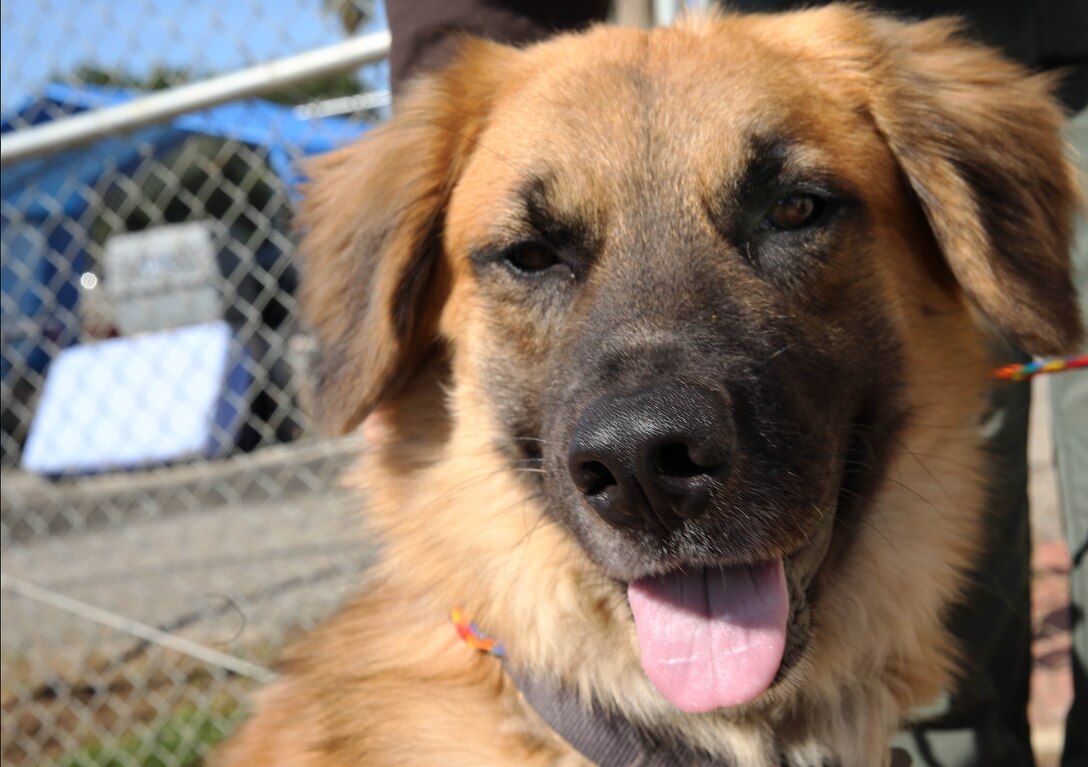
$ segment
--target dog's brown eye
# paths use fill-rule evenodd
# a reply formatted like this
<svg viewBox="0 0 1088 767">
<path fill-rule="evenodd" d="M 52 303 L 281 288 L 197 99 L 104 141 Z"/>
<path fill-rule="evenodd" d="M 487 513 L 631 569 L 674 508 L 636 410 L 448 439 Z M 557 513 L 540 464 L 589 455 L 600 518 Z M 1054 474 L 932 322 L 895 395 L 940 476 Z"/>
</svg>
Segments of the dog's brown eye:
<svg viewBox="0 0 1088 767">
<path fill-rule="evenodd" d="M 802 193 L 795 193 L 779 199 L 772 207 L 767 216 L 767 220 L 773 228 L 784 230 L 792 230 L 801 228 L 815 221 L 819 214 L 821 207 L 821 200 L 813 195 Z"/>
<path fill-rule="evenodd" d="M 531 274 L 545 271 L 561 262 L 558 256 L 550 249 L 537 243 L 521 243 L 506 250 L 503 255 L 504 260 L 511 268 L 520 273 Z"/>
</svg>

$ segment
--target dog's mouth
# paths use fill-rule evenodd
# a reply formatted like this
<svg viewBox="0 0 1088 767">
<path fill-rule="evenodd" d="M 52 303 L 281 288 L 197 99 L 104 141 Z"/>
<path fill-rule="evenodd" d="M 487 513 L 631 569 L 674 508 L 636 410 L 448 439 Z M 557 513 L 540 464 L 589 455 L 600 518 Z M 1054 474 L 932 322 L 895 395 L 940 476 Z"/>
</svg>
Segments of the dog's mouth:
<svg viewBox="0 0 1088 767">
<path fill-rule="evenodd" d="M 752 563 L 682 568 L 633 580 L 627 584 L 627 594 L 635 625 L 642 666 L 653 686 L 673 705 L 685 712 L 698 713 L 750 703 L 780 681 L 803 655 L 809 636 L 812 583 L 827 554 L 834 525 L 826 521 L 803 548 L 786 556 L 776 556 Z"/>
<path fill-rule="evenodd" d="M 739 706 L 754 701 L 786 677 L 806 651 L 809 641 L 816 575 L 824 566 L 836 529 L 841 535 L 844 518 L 854 518 L 868 467 L 861 457 L 863 443 L 859 438 L 866 427 L 863 423 L 853 428 L 832 514 L 821 520 L 800 548 L 750 563 L 690 566 L 641 577 L 627 583 L 627 594 L 636 629 L 642 666 L 653 686 L 673 705 L 685 712 L 698 713 Z"/>
<path fill-rule="evenodd" d="M 785 654 L 790 608 L 784 561 L 780 558 L 764 563 L 718 568 L 703 568 L 636 580 L 628 585 L 628 596 L 636 627 L 643 667 L 650 681 L 669 702 L 685 712 L 703 712 L 750 702 L 768 689 L 777 675 Z"/>
</svg>

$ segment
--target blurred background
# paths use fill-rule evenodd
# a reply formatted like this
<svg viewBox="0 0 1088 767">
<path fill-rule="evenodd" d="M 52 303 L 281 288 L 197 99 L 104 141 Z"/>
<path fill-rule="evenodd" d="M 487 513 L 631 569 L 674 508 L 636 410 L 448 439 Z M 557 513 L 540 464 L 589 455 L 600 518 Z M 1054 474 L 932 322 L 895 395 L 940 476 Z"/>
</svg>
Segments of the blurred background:
<svg viewBox="0 0 1088 767">
<path fill-rule="evenodd" d="M 314 439 L 306 413 L 309 341 L 296 320 L 293 215 L 305 157 L 348 143 L 389 114 L 384 8 L 370 0 L 117 0 L 107 3 L 6 0 L 0 5 L 3 155 L 0 242 L 2 246 L 2 366 L 0 370 L 0 551 L 2 555 L 2 735 L 0 757 L 4 765 L 193 765 L 240 717 L 247 691 L 272 676 L 268 669 L 281 644 L 325 616 L 358 581 L 372 551 L 355 530 L 358 506 L 337 489 L 336 478 L 359 444 Z"/>
<path fill-rule="evenodd" d="M 359 438 L 318 439 L 308 419 L 310 340 L 297 318 L 293 220 L 305 158 L 352 141 L 389 115 L 386 21 L 380 0 L 111 0 L 0 0 L 0 140 L 2 147 L 0 218 L 0 552 L 3 582 L 0 591 L 0 761 L 4 766 L 193 766 L 244 716 L 249 692 L 273 677 L 273 661 L 283 644 L 314 625 L 364 582 L 375 548 L 358 525 L 360 502 L 338 486 L 338 475 L 363 446 Z M 1059 538 L 1048 426 L 1034 424 L 1032 460 L 1037 540 L 1037 662 L 1033 714 L 1041 753 L 1054 753 L 1068 699 L 1066 555 Z M 613 11 L 621 23 L 667 23 L 679 2 L 624 0 Z"/>
</svg>

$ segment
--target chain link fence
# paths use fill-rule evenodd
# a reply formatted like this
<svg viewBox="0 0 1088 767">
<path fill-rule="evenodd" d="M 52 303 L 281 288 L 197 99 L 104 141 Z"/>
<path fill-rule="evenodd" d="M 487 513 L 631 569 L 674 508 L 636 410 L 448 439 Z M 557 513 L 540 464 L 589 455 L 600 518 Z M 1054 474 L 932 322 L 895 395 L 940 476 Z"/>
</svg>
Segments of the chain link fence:
<svg viewBox="0 0 1088 767">
<path fill-rule="evenodd" d="M 75 146 L 4 159 L 0 208 L 2 359 L 0 390 L 1 719 L 0 760 L 5 765 L 196 765 L 242 716 L 248 691 L 272 676 L 271 661 L 283 644 L 321 619 L 357 587 L 373 551 L 355 523 L 359 502 L 337 486 L 337 477 L 360 447 L 357 440 L 318 441 L 307 418 L 309 338 L 298 322 L 292 220 L 301 180 L 298 161 L 352 140 L 385 115 L 386 66 L 330 67 L 319 77 L 137 125 Z M 168 95 L 221 75 L 316 50 L 383 27 L 383 10 L 368 0 L 253 0 L 245 2 L 130 0 L 91 3 L 2 1 L 2 139 L 6 146 L 84 115 L 104 114 L 156 92 Z"/>
</svg>

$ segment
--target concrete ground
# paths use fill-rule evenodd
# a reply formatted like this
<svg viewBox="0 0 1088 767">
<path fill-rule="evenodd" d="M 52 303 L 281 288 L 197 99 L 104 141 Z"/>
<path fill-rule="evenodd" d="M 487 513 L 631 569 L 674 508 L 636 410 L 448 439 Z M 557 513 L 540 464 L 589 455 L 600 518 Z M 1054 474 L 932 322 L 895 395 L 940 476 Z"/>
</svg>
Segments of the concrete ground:
<svg viewBox="0 0 1088 767">
<path fill-rule="evenodd" d="M 243 674 L 261 677 L 283 642 L 318 623 L 364 583 L 362 573 L 376 555 L 375 546 L 363 535 L 359 500 L 337 487 L 337 476 L 361 447 L 356 441 L 273 448 L 219 464 L 175 468 L 163 473 L 89 478 L 65 484 L 9 471 L 2 477 L 3 590 L 0 594 L 0 655 L 3 659 L 1 761 L 5 765 L 44 765 L 93 741 L 110 742 L 186 707 L 198 710 L 224 698 L 241 699 L 254 683 L 211 664 L 139 639 L 149 627 L 244 663 Z"/>
<path fill-rule="evenodd" d="M 225 635 L 239 642 L 258 637 L 280 636 L 294 625 L 309 625 L 332 609 L 358 582 L 359 571 L 376 555 L 373 545 L 363 536 L 359 500 L 335 485 L 335 477 L 360 444 L 347 443 L 332 448 L 322 447 L 320 458 L 307 465 L 291 450 L 276 448 L 278 455 L 245 456 L 229 469 L 203 466 L 191 475 L 206 484 L 217 470 L 219 487 L 234 487 L 233 498 L 204 506 L 168 508 L 160 504 L 149 512 L 147 489 L 113 477 L 90 480 L 70 490 L 74 493 L 95 495 L 98 506 L 110 506 L 111 518 L 77 528 L 30 538 L 4 548 L 3 573 L 144 624 L 181 630 L 194 640 L 220 643 Z M 3 590 L 2 601 L 4 647 L 40 647 L 80 635 L 85 620 Z M 25 478 L 17 490 L 5 484 L 4 500 L 49 494 L 41 479 Z M 170 490 L 175 499 L 188 495 L 208 497 L 183 470 Z M 6 530 L 23 528 L 9 502 L 3 510 Z M 121 631 L 117 637 L 95 648 L 103 652 L 129 641 Z M 245 634 L 234 637 L 240 617 L 245 617 Z M 54 486 L 48 501 L 64 505 Z M 308 473 L 310 482 L 290 484 Z M 54 517 L 52 527 L 68 526 Z"/>
</svg>

